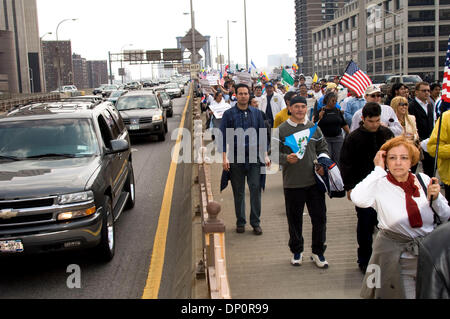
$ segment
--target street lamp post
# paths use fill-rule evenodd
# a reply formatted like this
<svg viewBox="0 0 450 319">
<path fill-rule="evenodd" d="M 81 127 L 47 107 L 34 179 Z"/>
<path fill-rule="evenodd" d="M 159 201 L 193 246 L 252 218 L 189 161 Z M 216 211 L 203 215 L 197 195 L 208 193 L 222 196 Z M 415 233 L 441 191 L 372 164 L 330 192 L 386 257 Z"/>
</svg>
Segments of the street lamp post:
<svg viewBox="0 0 450 319">
<path fill-rule="evenodd" d="M 59 43 L 58 30 L 61 24 L 67 21 L 74 21 L 79 20 L 76 18 L 74 19 L 65 19 L 59 22 L 57 26 L 56 31 L 57 50 L 58 68 L 58 72 L 57 76 L 58 82 L 58 90 L 60 89 L 61 85 L 61 78 L 62 78 L 61 74 L 61 70 L 60 51 L 60 47 Z"/>
<path fill-rule="evenodd" d="M 197 61 L 196 41 L 195 39 L 195 19 L 193 7 L 193 0 L 190 0 L 191 19 L 192 40 L 192 45 L 193 49 L 191 57 L 191 63 L 196 65 Z"/>
<path fill-rule="evenodd" d="M 227 20 L 227 33 L 228 49 L 228 64 L 230 67 L 230 37 L 229 26 L 230 20 Z M 233 20 L 230 22 L 235 23 L 238 21 Z"/>
<path fill-rule="evenodd" d="M 248 62 L 248 47 L 247 30 L 247 21 L 246 4 L 246 0 L 244 0 L 244 11 L 245 29 L 245 42 L 246 60 L 246 67 L 247 71 L 249 69 Z"/>
</svg>

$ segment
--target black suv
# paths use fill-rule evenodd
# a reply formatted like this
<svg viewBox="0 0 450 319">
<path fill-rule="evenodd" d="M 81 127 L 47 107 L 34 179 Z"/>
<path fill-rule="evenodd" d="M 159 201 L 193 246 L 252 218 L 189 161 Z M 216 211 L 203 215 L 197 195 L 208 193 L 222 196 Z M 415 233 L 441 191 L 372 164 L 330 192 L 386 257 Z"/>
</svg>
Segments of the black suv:
<svg viewBox="0 0 450 319">
<path fill-rule="evenodd" d="M 156 135 L 160 141 L 165 141 L 166 135 L 168 131 L 167 110 L 161 105 L 161 101 L 153 91 L 154 90 L 141 90 L 137 91 L 131 91 L 121 96 L 116 103 L 116 107 L 123 119 L 131 136 L 149 136 Z"/>
<path fill-rule="evenodd" d="M 113 259 L 115 248 L 115 222 L 125 208 L 132 208 L 135 203 L 135 185 L 129 136 L 120 114 L 111 103 L 76 100 L 47 103 L 32 104 L 17 108 L 0 117 L 0 255 L 37 253 L 86 248 L 94 248 L 96 255 L 107 261 Z"/>
</svg>

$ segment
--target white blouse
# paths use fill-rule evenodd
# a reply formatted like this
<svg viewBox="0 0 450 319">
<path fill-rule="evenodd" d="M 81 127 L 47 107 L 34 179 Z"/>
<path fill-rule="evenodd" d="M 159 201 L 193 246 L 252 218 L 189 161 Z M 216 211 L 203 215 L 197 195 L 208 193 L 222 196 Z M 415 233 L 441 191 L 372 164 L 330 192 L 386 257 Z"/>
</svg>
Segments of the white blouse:
<svg viewBox="0 0 450 319">
<path fill-rule="evenodd" d="M 373 207 L 377 212 L 379 225 L 377 226 L 381 229 L 389 230 L 413 238 L 426 235 L 434 229 L 433 223 L 434 219 L 434 215 L 426 195 L 416 177 L 415 183 L 419 187 L 420 197 L 413 197 L 419 208 L 423 223 L 423 227 L 413 229 L 410 225 L 406 205 L 405 193 L 401 187 L 395 185 L 388 181 L 386 171 L 377 165 L 373 171 L 351 191 L 351 201 L 357 206 L 363 208 Z M 445 197 L 439 194 L 438 198 L 433 201 L 433 208 L 440 217 L 442 222 L 446 222 L 450 216 L 450 208 Z M 430 183 L 430 178 L 424 174 L 420 174 L 426 186 Z"/>
</svg>

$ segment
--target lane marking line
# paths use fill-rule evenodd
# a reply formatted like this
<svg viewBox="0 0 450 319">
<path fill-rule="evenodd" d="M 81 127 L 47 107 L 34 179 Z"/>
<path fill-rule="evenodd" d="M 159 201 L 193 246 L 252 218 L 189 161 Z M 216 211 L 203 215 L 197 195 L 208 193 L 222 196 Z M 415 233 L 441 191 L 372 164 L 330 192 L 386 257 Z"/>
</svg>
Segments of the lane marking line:
<svg viewBox="0 0 450 319">
<path fill-rule="evenodd" d="M 181 120 L 178 134 L 174 150 L 174 158 L 172 159 L 165 188 L 158 224 L 155 236 L 151 259 L 146 285 L 143 292 L 142 299 L 158 299 L 164 264 L 166 245 L 171 209 L 173 192 L 179 155 L 183 129 L 189 104 L 193 91 L 190 91 L 190 95 L 188 96 Z M 193 88 L 192 84 L 190 90 L 194 89 Z"/>
</svg>

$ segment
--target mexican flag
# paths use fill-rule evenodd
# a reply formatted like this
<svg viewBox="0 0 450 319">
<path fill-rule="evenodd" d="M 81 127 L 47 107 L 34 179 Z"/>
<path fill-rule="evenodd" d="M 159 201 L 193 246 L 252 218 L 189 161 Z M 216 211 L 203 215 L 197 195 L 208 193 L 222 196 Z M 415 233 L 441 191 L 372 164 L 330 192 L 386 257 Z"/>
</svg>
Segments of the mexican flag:
<svg viewBox="0 0 450 319">
<path fill-rule="evenodd" d="M 281 77 L 281 81 L 284 86 L 290 86 L 294 85 L 294 80 L 290 74 L 284 69 L 282 71 Z"/>
</svg>

